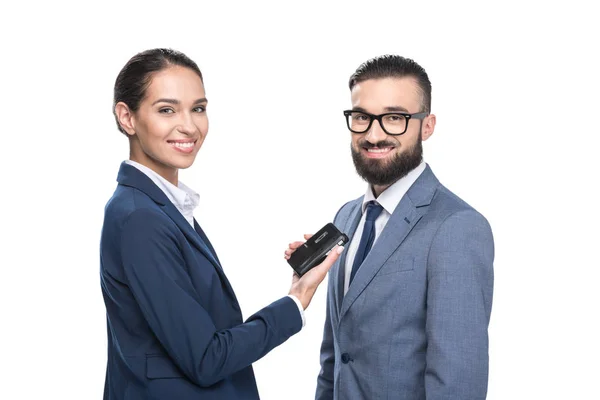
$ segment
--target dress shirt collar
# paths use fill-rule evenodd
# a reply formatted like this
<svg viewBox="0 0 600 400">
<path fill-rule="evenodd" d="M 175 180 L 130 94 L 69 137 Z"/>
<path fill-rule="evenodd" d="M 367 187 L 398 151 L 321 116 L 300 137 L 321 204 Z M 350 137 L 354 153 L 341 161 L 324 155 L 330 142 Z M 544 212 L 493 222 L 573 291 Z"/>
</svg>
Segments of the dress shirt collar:
<svg viewBox="0 0 600 400">
<path fill-rule="evenodd" d="M 397 181 L 380 194 L 378 198 L 375 198 L 373 191 L 372 185 L 368 185 L 367 190 L 364 196 L 362 206 L 362 212 L 364 213 L 368 202 L 374 200 L 382 206 L 387 213 L 391 215 L 402 198 L 426 168 L 426 164 L 423 160 L 419 165 L 405 176 Z"/>
<path fill-rule="evenodd" d="M 130 160 L 125 160 L 126 163 L 136 168 L 149 177 L 165 194 L 168 198 L 189 222 L 193 227 L 193 211 L 199 204 L 200 195 L 188 187 L 180 181 L 178 182 L 178 186 L 176 186 L 161 176 L 153 170 L 137 162 Z"/>
</svg>

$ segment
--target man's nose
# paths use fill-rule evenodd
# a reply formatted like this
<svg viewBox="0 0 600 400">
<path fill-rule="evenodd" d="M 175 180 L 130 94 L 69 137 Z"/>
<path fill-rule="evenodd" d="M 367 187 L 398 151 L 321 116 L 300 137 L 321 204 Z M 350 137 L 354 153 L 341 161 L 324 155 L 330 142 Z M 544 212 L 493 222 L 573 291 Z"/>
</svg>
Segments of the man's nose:
<svg viewBox="0 0 600 400">
<path fill-rule="evenodd" d="M 375 144 L 379 142 L 383 141 L 387 138 L 387 134 L 386 134 L 378 120 L 373 120 L 372 124 L 370 128 L 365 135 L 365 139 L 372 144 Z"/>
</svg>

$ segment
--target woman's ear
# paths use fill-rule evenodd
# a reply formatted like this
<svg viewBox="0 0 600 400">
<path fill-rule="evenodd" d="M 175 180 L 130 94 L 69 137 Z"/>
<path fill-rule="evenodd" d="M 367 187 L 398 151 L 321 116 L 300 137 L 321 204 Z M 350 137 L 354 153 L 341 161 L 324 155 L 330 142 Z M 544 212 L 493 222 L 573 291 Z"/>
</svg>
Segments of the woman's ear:
<svg viewBox="0 0 600 400">
<path fill-rule="evenodd" d="M 122 129 L 130 136 L 136 135 L 135 134 L 134 117 L 133 113 L 127 105 L 123 102 L 119 102 L 115 105 L 115 109 L 114 111 L 118 121 Z"/>
</svg>

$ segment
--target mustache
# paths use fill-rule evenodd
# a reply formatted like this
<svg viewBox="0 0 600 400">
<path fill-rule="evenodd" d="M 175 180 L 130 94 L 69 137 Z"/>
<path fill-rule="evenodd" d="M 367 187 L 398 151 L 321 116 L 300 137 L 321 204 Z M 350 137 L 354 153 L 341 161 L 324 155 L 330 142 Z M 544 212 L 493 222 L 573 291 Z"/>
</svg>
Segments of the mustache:
<svg viewBox="0 0 600 400">
<path fill-rule="evenodd" d="M 391 142 L 386 140 L 380 141 L 374 144 L 371 143 L 366 140 L 362 140 L 358 142 L 358 146 L 368 149 L 374 148 L 395 147 L 399 147 L 398 143 Z"/>
</svg>

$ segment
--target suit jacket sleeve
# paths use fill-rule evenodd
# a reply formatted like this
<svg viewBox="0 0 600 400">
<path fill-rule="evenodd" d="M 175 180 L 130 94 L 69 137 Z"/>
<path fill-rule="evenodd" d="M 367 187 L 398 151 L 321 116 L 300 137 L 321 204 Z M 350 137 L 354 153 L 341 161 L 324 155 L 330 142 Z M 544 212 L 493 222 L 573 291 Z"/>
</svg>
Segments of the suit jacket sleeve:
<svg viewBox="0 0 600 400">
<path fill-rule="evenodd" d="M 426 361 L 425 383 L 427 399 L 485 399 L 487 390 L 488 374 L 488 335 L 487 330 L 491 311 L 493 287 L 493 269 L 494 247 L 491 229 L 484 217 L 472 210 L 455 213 L 448 217 L 441 225 L 433 240 L 428 259 L 428 283 L 426 329 L 428 343 Z"/>
<path fill-rule="evenodd" d="M 301 319 L 294 301 L 288 297 L 280 299 L 251 316 L 245 323 L 230 329 L 218 331 L 206 310 L 200 304 L 198 295 L 193 287 L 171 222 L 166 216 L 152 210 L 140 209 L 130 214 L 121 231 L 121 253 L 125 274 L 130 288 L 148 324 L 172 360 L 190 380 L 201 386 L 209 386 L 249 365 L 286 340 L 301 329 Z"/>
</svg>

